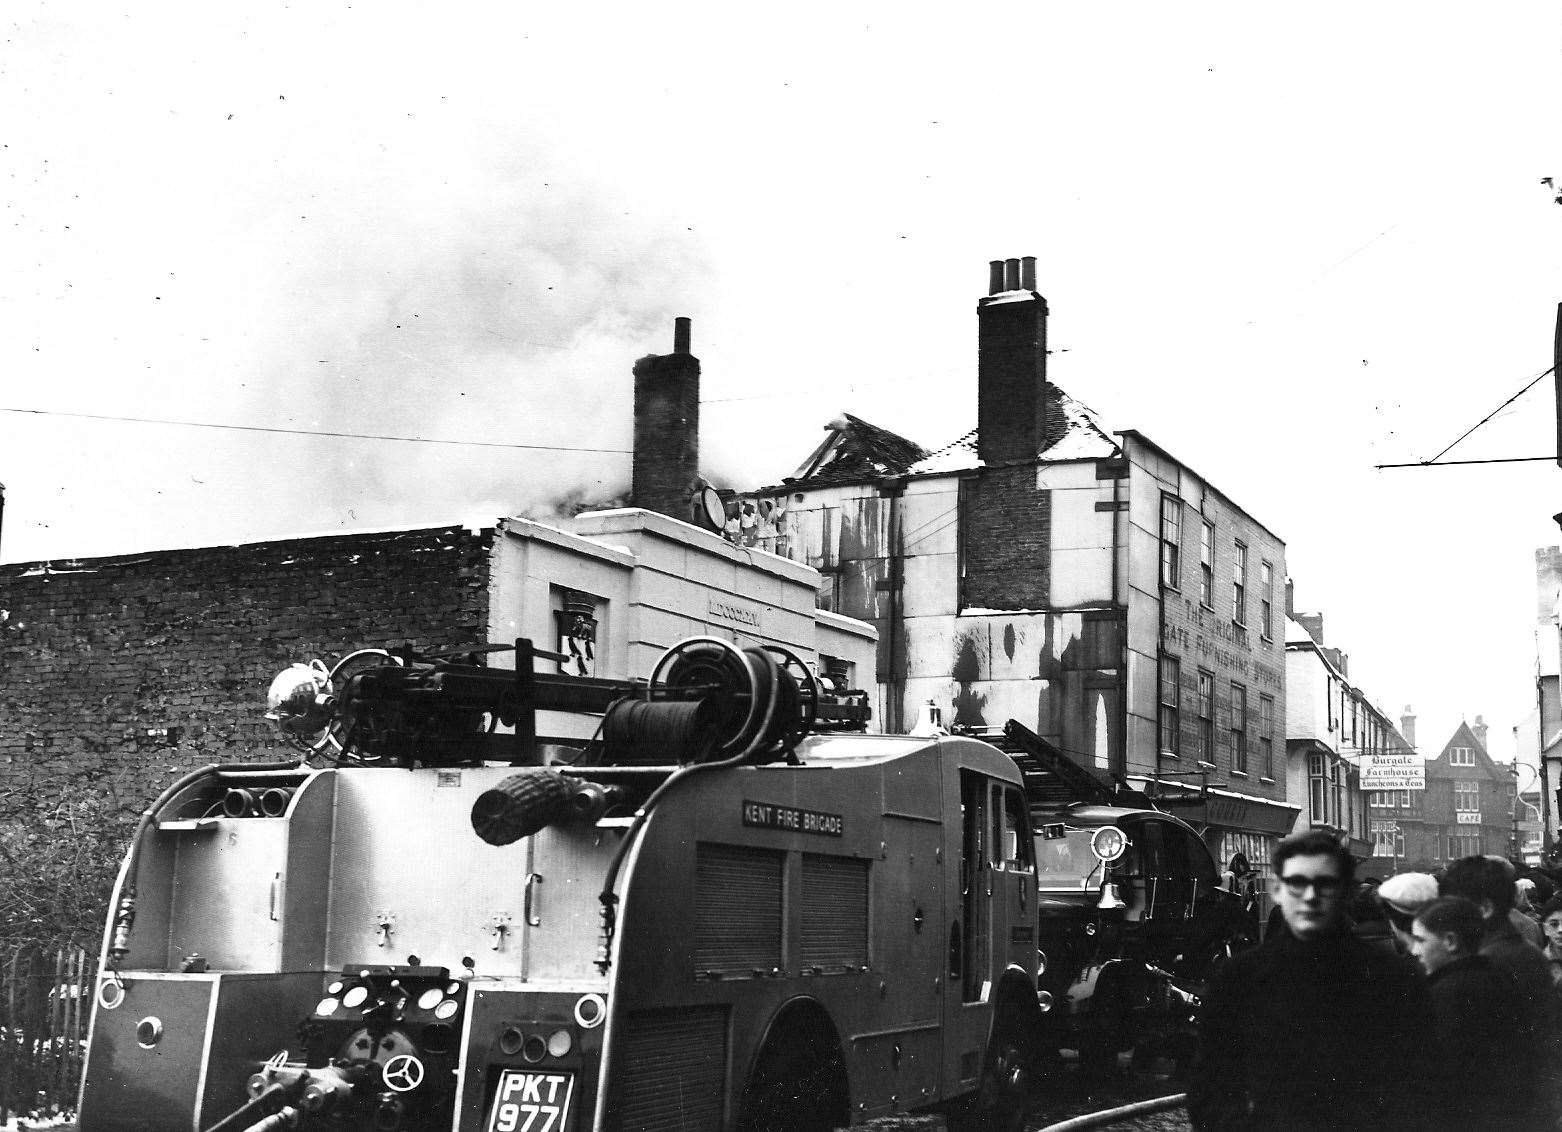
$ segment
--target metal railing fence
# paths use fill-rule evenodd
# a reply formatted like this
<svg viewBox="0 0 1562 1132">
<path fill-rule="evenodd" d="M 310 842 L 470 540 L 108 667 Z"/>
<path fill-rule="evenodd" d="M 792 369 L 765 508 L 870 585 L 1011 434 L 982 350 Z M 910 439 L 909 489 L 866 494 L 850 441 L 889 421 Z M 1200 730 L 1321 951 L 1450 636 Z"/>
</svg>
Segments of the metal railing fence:
<svg viewBox="0 0 1562 1132">
<path fill-rule="evenodd" d="M 76 945 L 52 946 L 26 942 L 0 952 L 0 1125 L 15 1115 L 46 1114 L 72 1109 L 76 1106 L 97 959 Z"/>
</svg>

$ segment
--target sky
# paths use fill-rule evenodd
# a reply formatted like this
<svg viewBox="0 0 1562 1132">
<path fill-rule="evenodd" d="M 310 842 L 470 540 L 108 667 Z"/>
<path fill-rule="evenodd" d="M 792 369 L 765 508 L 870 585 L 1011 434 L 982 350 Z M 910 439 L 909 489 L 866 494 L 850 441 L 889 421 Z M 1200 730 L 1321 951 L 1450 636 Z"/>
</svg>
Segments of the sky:
<svg viewBox="0 0 1562 1132">
<path fill-rule="evenodd" d="M 1351 678 L 1393 719 L 1413 704 L 1421 744 L 1438 750 L 1462 718 L 1485 717 L 1499 758 L 1535 699 L 1535 547 L 1559 544 L 1562 470 L 1548 461 L 1382 470 L 1374 465 L 1430 459 L 1549 368 L 1562 278 L 1562 210 L 1541 178 L 1562 176 L 1556 109 L 1562 15 L 1553 4 L 1142 4 L 832 5 L 276 3 L 17 3 L 6 6 L 1 64 L 0 480 L 7 488 L 0 561 L 29 561 L 529 514 L 627 491 L 632 360 L 671 349 L 674 316 L 689 316 L 702 369 L 702 463 L 718 485 L 750 488 L 790 474 L 843 410 L 937 448 L 975 425 L 976 317 L 990 259 L 1033 255 L 1050 311 L 1050 377 L 1115 428 L 1143 431 L 1283 538 L 1299 609 L 1323 611 L 1327 642 L 1349 653 Z M 1555 395 L 1546 377 L 1448 453 L 1447 460 L 1548 456 L 1556 451 Z M 268 429 L 466 441 L 463 445 L 291 434 Z M 242 426 L 223 430 L 100 417 Z"/>
</svg>

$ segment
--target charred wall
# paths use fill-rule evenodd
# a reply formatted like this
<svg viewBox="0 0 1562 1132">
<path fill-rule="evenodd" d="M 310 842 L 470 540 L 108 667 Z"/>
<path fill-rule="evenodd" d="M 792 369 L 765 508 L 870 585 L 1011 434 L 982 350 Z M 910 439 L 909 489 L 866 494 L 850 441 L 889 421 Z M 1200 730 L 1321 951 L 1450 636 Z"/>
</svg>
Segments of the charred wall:
<svg viewBox="0 0 1562 1132">
<path fill-rule="evenodd" d="M 287 759 L 293 750 L 273 737 L 263 718 L 266 691 L 274 675 L 293 661 L 320 657 L 328 664 L 357 648 L 410 642 L 416 647 L 478 645 L 487 639 L 489 533 L 451 527 L 404 532 L 348 535 L 50 563 L 0 566 L 0 819 L 90 790 L 112 813 L 133 814 L 178 773 L 214 761 Z"/>
</svg>

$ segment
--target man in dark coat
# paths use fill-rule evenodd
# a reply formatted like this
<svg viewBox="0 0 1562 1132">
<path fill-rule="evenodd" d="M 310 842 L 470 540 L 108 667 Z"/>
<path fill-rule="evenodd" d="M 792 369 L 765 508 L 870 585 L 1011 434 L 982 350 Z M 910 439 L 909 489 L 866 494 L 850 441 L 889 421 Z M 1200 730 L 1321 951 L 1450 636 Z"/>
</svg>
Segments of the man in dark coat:
<svg viewBox="0 0 1562 1132">
<path fill-rule="evenodd" d="M 1534 1082 L 1525 1075 L 1531 1060 L 1520 1031 L 1523 1008 L 1513 982 L 1479 951 L 1485 927 L 1481 909 L 1465 898 L 1445 897 L 1431 902 L 1416 914 L 1412 927 L 1412 950 L 1427 972 L 1443 1069 L 1443 1124 L 1450 1129 L 1502 1128 L 1516 1130 L 1549 1128 Z"/>
<path fill-rule="evenodd" d="M 1518 994 L 1525 1058 L 1519 1072 L 1536 1088 L 1534 1103 L 1554 1115 L 1562 1108 L 1562 1081 L 1557 1070 L 1562 1061 L 1562 1006 L 1545 955 L 1521 937 L 1510 922 L 1515 892 L 1515 870 L 1507 861 L 1487 856 L 1467 856 L 1451 862 L 1440 884 L 1442 895 L 1464 897 L 1479 906 L 1485 925 L 1479 953 L 1510 978 Z"/>
<path fill-rule="evenodd" d="M 1288 929 L 1233 959 L 1210 993 L 1201 1012 L 1199 1046 L 1188 1091 L 1188 1109 L 1198 1132 L 1235 1130 L 1424 1129 L 1437 1120 L 1430 1108 L 1434 1087 L 1433 1013 L 1424 980 L 1406 958 L 1378 950 L 1352 937 L 1347 915 L 1355 860 L 1334 837 L 1322 831 L 1310 831 L 1281 840 L 1274 852 L 1272 890 Z"/>
</svg>

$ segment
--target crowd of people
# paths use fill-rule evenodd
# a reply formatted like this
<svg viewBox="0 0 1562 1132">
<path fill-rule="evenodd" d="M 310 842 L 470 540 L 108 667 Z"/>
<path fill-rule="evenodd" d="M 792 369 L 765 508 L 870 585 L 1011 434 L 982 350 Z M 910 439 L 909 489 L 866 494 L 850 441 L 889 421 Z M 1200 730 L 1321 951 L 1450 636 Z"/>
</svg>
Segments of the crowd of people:
<svg viewBox="0 0 1562 1132">
<path fill-rule="evenodd" d="M 1357 886 L 1354 859 L 1333 835 L 1314 830 L 1287 838 L 1274 849 L 1271 893 L 1277 908 L 1262 944 L 1235 957 L 1210 990 L 1201 1012 L 1200 1043 L 1189 1086 L 1188 1109 L 1196 1130 L 1342 1129 L 1562 1130 L 1562 888 L 1542 872 L 1521 878 L 1508 860 L 1487 856 L 1463 857 L 1436 873 L 1409 872 Z"/>
</svg>

